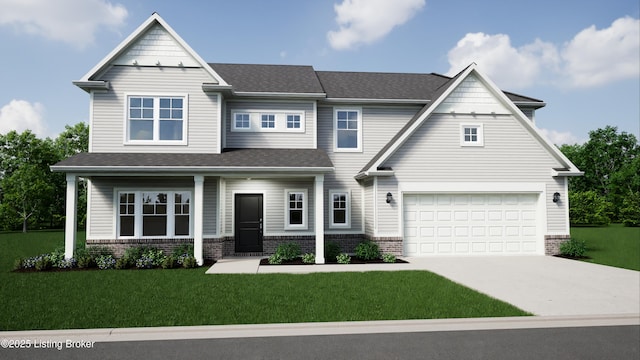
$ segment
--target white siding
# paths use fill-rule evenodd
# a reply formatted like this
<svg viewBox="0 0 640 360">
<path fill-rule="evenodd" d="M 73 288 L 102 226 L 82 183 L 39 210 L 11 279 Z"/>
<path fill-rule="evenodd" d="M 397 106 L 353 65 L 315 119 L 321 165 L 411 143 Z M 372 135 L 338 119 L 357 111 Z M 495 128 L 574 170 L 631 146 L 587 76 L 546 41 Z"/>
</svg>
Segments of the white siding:
<svg viewBox="0 0 640 360">
<path fill-rule="evenodd" d="M 453 112 L 457 113 L 496 114 L 510 114 L 509 110 L 497 100 L 493 94 L 488 89 L 475 75 L 470 75 L 464 79 L 454 91 L 433 111 L 436 113 L 448 113 Z"/>
<path fill-rule="evenodd" d="M 241 179 L 226 179 L 225 202 L 225 223 L 226 235 L 231 236 L 234 232 L 234 225 L 233 221 L 235 208 L 234 199 L 234 194 L 240 193 L 257 194 L 263 194 L 263 207 L 264 211 L 263 216 L 264 236 L 278 236 L 308 234 L 314 234 L 314 206 L 315 202 L 314 197 L 314 179 L 256 179 L 252 178 L 251 180 Z M 308 226 L 307 230 L 285 230 L 285 189 L 307 189 L 307 222 Z"/>
<path fill-rule="evenodd" d="M 187 188 L 193 190 L 194 185 L 193 178 L 101 178 L 93 177 L 91 191 L 91 203 L 88 208 L 90 222 L 87 226 L 87 239 L 113 239 L 115 235 L 115 220 L 114 189 L 132 190 L 143 189 L 151 189 L 155 188 L 169 190 L 176 188 Z M 205 178 L 204 205 L 204 234 L 213 236 L 216 232 L 217 184 L 217 178 Z"/>
<path fill-rule="evenodd" d="M 217 129 L 219 125 L 218 112 L 218 98 L 216 94 L 204 93 L 201 88 L 203 82 L 210 82 L 211 78 L 202 68 L 174 68 L 115 66 L 100 78 L 109 81 L 110 89 L 105 92 L 95 92 L 93 98 L 93 118 L 91 123 L 92 145 L 91 152 L 153 152 L 176 153 L 180 152 L 203 153 L 216 153 L 218 140 Z M 188 145 L 124 145 L 126 124 L 126 93 L 133 94 L 160 94 L 165 95 L 188 94 L 188 129 L 185 135 L 188 141 Z"/>
<path fill-rule="evenodd" d="M 121 56 L 114 60 L 114 64 L 121 65 L 132 65 L 134 61 L 141 66 L 155 66 L 158 62 L 163 66 L 199 66 L 199 63 L 188 54 L 188 53 L 161 25 L 157 24 L 149 30 L 139 39 L 131 45 Z"/>
<path fill-rule="evenodd" d="M 315 116 L 314 107 L 312 102 L 251 101 L 234 101 L 232 102 L 227 102 L 225 108 L 226 119 L 225 124 L 225 148 L 314 148 L 315 126 Z M 304 132 L 285 131 L 281 132 L 239 131 L 232 131 L 234 118 L 231 115 L 233 111 L 238 109 L 242 110 L 259 111 L 263 111 L 267 113 L 270 111 L 278 112 L 287 111 L 304 111 L 305 117 L 305 127 Z"/>
<path fill-rule="evenodd" d="M 398 192 L 398 184 L 396 178 L 392 177 L 378 177 L 377 203 L 376 203 L 378 214 L 378 223 L 377 236 L 398 236 L 399 230 L 398 210 L 400 205 L 400 195 Z M 389 191 L 392 195 L 392 201 L 389 203 L 386 202 L 387 194 Z"/>
<path fill-rule="evenodd" d="M 374 234 L 374 205 L 374 188 L 372 179 L 368 179 L 363 182 L 364 190 L 365 218 L 364 231 L 366 235 L 373 236 Z"/>
<path fill-rule="evenodd" d="M 387 106 L 362 106 L 363 121 L 362 152 L 334 152 L 333 135 L 333 106 L 318 106 L 318 148 L 325 149 L 335 166 L 335 171 L 325 175 L 325 198 L 328 199 L 328 189 L 351 189 L 351 232 L 364 233 L 362 201 L 362 194 L 359 183 L 353 178 L 367 163 L 417 112 L 421 108 L 417 107 Z M 328 202 L 325 202 L 325 228 L 329 229 Z M 343 230 L 327 230 L 327 232 L 343 233 L 348 231 Z M 340 105 L 340 107 L 348 107 L 348 105 Z"/>
</svg>

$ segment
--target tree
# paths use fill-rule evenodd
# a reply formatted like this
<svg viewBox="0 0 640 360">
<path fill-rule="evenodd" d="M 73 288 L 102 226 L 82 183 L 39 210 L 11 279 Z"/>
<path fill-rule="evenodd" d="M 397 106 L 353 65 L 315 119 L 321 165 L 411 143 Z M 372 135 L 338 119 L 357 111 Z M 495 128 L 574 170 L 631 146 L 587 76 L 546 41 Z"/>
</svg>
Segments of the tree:
<svg viewBox="0 0 640 360">
<path fill-rule="evenodd" d="M 589 133 L 590 139 L 584 144 L 564 145 L 559 149 L 581 170 L 585 172 L 585 176 L 570 178 L 570 192 L 579 192 L 594 191 L 612 205 L 611 217 L 613 221 L 621 221 L 621 209 L 626 198 L 640 191 L 640 147 L 635 135 L 624 132 L 618 133 L 617 127 L 607 126 L 603 129 L 597 129 Z"/>
<path fill-rule="evenodd" d="M 22 225 L 22 231 L 27 233 L 28 224 L 31 219 L 36 219 L 46 213 L 53 194 L 53 187 L 48 178 L 48 174 L 38 166 L 33 164 L 25 164 L 14 171 L 8 176 L 3 177 L 1 182 L 4 195 L 1 210 L 3 214 L 3 218 L 14 224 L 20 222 Z"/>
</svg>

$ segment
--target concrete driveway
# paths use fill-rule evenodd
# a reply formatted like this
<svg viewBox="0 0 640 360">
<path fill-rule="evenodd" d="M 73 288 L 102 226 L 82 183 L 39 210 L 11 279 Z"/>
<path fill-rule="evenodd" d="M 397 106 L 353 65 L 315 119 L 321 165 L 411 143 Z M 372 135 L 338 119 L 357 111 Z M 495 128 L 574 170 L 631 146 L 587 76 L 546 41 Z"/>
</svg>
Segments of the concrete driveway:
<svg viewBox="0 0 640 360">
<path fill-rule="evenodd" d="M 511 304 L 537 315 L 587 315 L 620 314 L 640 314 L 640 272 L 548 256 L 506 256 L 502 257 L 459 257 L 413 258 L 408 259 L 412 264 L 441 275 L 454 281 Z"/>
</svg>

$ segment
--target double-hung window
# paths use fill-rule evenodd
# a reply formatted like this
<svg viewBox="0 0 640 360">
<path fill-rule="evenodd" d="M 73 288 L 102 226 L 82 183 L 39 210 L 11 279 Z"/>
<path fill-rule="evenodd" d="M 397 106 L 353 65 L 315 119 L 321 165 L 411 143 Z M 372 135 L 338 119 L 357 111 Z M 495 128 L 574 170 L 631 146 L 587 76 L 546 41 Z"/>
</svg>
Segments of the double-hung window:
<svg viewBox="0 0 640 360">
<path fill-rule="evenodd" d="M 330 228 L 346 228 L 350 227 L 350 195 L 348 191 L 336 190 L 329 190 L 330 210 Z"/>
<path fill-rule="evenodd" d="M 297 190 L 293 190 L 285 190 L 285 229 L 295 230 L 298 229 L 307 229 L 307 189 Z"/>
<path fill-rule="evenodd" d="M 335 109 L 334 136 L 335 151 L 347 151 L 358 152 L 362 151 L 362 128 L 361 109 L 339 109 Z"/>
<path fill-rule="evenodd" d="M 187 191 L 125 191 L 118 193 L 119 204 L 118 209 L 118 236 L 139 238 L 152 237 L 191 237 L 191 192 Z"/>
<path fill-rule="evenodd" d="M 127 137 L 126 139 L 128 143 L 140 143 L 145 144 L 158 142 L 163 144 L 167 143 L 182 144 L 186 143 L 186 96 L 136 96 L 132 95 L 127 97 Z"/>
</svg>

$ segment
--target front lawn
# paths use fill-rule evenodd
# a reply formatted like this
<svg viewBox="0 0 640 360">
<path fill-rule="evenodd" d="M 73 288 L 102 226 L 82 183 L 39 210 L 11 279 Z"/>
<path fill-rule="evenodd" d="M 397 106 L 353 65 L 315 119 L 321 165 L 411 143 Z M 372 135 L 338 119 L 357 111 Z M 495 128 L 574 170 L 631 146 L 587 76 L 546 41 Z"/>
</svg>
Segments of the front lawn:
<svg viewBox="0 0 640 360">
<path fill-rule="evenodd" d="M 34 232 L 29 234 L 13 233 L 0 233 L 0 330 L 14 330 L 160 326 L 343 321 L 519 316 L 530 315 L 512 306 L 459 285 L 432 273 L 420 271 L 349 273 L 321 273 L 301 275 L 278 274 L 242 275 L 204 275 L 205 269 L 143 270 L 98 270 L 54 272 L 15 273 L 10 271 L 15 258 L 38 255 L 63 244 L 63 232 Z"/>
<path fill-rule="evenodd" d="M 617 267 L 640 271 L 640 227 L 625 227 L 620 224 L 613 224 L 607 227 L 571 227 L 571 237 L 586 241 L 587 252 L 586 256 L 590 259 L 584 260 L 590 262 Z"/>
</svg>

